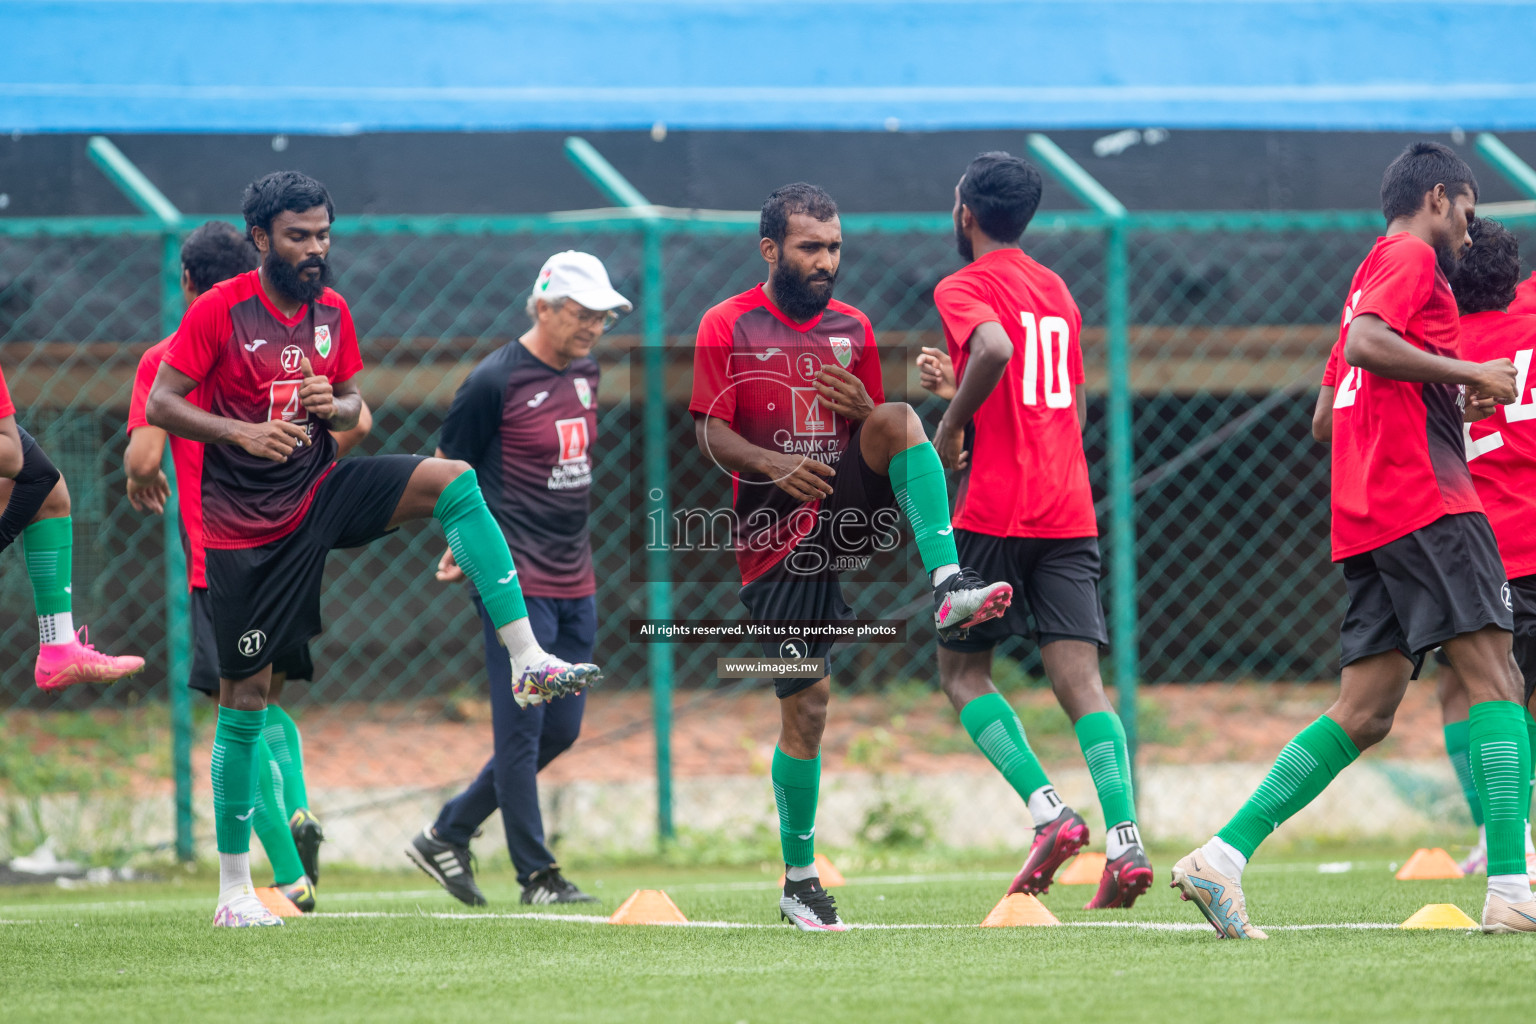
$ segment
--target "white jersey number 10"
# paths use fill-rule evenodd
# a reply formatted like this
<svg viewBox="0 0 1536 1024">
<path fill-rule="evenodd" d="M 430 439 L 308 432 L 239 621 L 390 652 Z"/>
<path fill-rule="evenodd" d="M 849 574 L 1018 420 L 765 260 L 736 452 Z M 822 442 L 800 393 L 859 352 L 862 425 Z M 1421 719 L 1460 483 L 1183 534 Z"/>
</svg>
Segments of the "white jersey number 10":
<svg viewBox="0 0 1536 1024">
<path fill-rule="evenodd" d="M 1020 313 L 1025 336 L 1023 382 L 1023 404 L 1030 406 L 1039 405 L 1040 380 L 1043 375 L 1044 404 L 1051 409 L 1071 408 L 1073 396 L 1068 364 L 1069 328 L 1067 321 L 1060 316 L 1044 316 L 1037 321 L 1034 313 L 1025 311 Z"/>
</svg>

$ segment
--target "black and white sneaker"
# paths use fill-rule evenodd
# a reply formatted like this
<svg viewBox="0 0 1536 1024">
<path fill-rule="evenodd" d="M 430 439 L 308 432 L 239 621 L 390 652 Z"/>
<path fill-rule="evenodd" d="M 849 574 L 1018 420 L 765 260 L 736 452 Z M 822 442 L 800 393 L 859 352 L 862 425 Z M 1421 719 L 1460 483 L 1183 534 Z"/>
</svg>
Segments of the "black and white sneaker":
<svg viewBox="0 0 1536 1024">
<path fill-rule="evenodd" d="M 787 919 L 802 931 L 846 931 L 847 927 L 838 916 L 834 898 L 821 885 L 817 877 L 800 881 L 785 880 L 783 894 L 779 902 L 782 919 Z"/>
<path fill-rule="evenodd" d="M 532 873 L 521 894 L 521 904 L 549 904 L 592 903 L 599 902 L 596 898 L 584 892 L 563 877 L 557 864 Z"/>
<path fill-rule="evenodd" d="M 1002 616 L 1011 603 L 1013 592 L 1011 584 L 1004 582 L 987 583 L 972 569 L 964 567 L 934 588 L 934 621 L 940 640 L 963 639 L 971 626 Z"/>
<path fill-rule="evenodd" d="M 414 836 L 405 851 L 409 859 L 444 888 L 453 897 L 470 906 L 484 906 L 488 903 L 474 880 L 473 856 L 467 846 L 456 846 L 438 839 L 429 826 Z"/>
</svg>

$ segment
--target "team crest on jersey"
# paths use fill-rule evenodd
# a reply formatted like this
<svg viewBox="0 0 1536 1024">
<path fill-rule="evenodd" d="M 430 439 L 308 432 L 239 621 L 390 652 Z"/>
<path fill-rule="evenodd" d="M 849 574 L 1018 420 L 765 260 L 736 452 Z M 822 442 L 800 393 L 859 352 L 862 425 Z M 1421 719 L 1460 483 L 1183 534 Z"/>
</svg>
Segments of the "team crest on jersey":
<svg viewBox="0 0 1536 1024">
<path fill-rule="evenodd" d="M 584 408 L 590 409 L 592 404 L 592 391 L 588 379 L 579 377 L 573 379 L 574 388 L 578 398 Z"/>
<path fill-rule="evenodd" d="M 322 357 L 329 356 L 331 348 L 331 333 L 328 325 L 319 325 L 315 327 L 314 342 L 317 353 Z"/>
<path fill-rule="evenodd" d="M 851 339 L 842 337 L 830 337 L 829 341 L 832 351 L 841 366 L 847 369 L 850 365 L 852 354 Z"/>
</svg>

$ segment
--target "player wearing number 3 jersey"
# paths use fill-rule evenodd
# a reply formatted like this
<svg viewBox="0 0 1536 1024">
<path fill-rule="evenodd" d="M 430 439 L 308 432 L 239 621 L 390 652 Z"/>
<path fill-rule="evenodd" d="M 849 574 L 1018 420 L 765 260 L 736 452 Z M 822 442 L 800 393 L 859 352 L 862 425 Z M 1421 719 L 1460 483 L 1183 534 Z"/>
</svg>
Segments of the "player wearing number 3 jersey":
<svg viewBox="0 0 1536 1024">
<path fill-rule="evenodd" d="M 1213 839 L 1175 864 L 1173 882 L 1224 938 L 1264 938 L 1248 920 L 1241 880 L 1243 868 L 1265 837 L 1314 798 L 1366 748 L 1385 738 L 1408 683 L 1428 649 L 1442 645 L 1471 696 L 1469 758 L 1487 826 L 1489 882 L 1482 923 L 1484 931 L 1536 932 L 1536 906 L 1525 871 L 1524 841 L 1531 748 L 1511 653 L 1511 610 L 1499 551 L 1466 465 L 1458 384 L 1474 417 L 1515 399 L 1515 369 L 1509 358 L 1482 363 L 1464 361 L 1455 301 L 1445 271 L 1469 245 L 1477 187 L 1470 168 L 1448 147 L 1428 142 L 1413 144 L 1388 167 L 1381 188 L 1386 227 L 1351 282 L 1333 355 L 1331 418 L 1333 556 L 1343 569 L 1349 601 L 1342 629 L 1341 694 L 1326 713 L 1292 739 L 1254 795 Z"/>
<path fill-rule="evenodd" d="M 1083 444 L 1081 315 L 1062 278 L 1021 251 L 1018 241 L 1041 200 L 1042 179 L 1033 165 L 1004 153 L 985 153 L 971 162 L 957 187 L 954 214 L 960 254 L 969 264 L 940 282 L 934 293 L 957 386 L 951 388 L 939 352 L 921 356 L 925 385 L 951 400 L 934 442 L 947 465 L 963 469 L 954 516 L 959 557 L 983 576 L 1009 581 L 1018 596 L 1003 617 L 971 630 L 967 638 L 940 639 L 940 682 L 972 738 L 1024 800 L 1035 825 L 1035 840 L 1009 892 L 1044 893 L 1052 884 L 1054 871 L 1089 840 L 1088 824 L 1059 798 L 1025 737 L 1019 718 L 991 682 L 992 650 L 1010 635 L 1034 636 L 1054 691 L 1073 724 L 1098 793 L 1107 829 L 1107 863 L 1090 908 L 1129 907 L 1151 884 L 1153 874 L 1139 839 L 1124 728 L 1105 695 L 1097 658 L 1108 637 L 1097 589 L 1100 566 L 1097 528 Z"/>
<path fill-rule="evenodd" d="M 220 711 L 210 759 L 221 889 L 213 924 L 234 927 L 280 924 L 256 899 L 250 881 L 248 851 L 255 800 L 256 751 L 264 726 L 274 660 L 303 645 L 321 630 L 320 591 L 328 551 L 367 544 L 408 521 L 431 517 L 441 521 L 458 563 L 474 583 L 512 660 L 512 684 L 550 698 L 594 682 L 596 666 L 568 664 L 544 652 L 534 637 L 510 553 L 467 462 L 400 455 L 336 460 L 334 432 L 352 429 L 360 420 L 362 399 L 354 379 L 363 366 L 347 304 L 328 285 L 332 202 L 323 185 L 297 172 L 276 172 L 247 187 L 243 203 L 248 235 L 263 256 L 261 267 L 213 286 L 192 304 L 162 362 L 146 404 L 147 423 L 205 445 L 201 481 L 206 573 L 219 663 Z"/>
<path fill-rule="evenodd" d="M 733 481 L 733 543 L 743 580 L 741 598 L 756 621 L 834 621 L 852 617 L 840 589 L 839 570 L 890 552 L 900 543 L 896 508 L 906 515 L 933 587 L 934 622 L 940 637 L 952 636 L 1004 613 L 1013 591 L 1005 582 L 988 583 L 958 563 L 942 466 L 911 405 L 885 401 L 873 329 L 862 312 L 832 299 L 843 243 L 836 205 L 826 191 L 798 182 L 778 189 L 765 201 L 760 221 L 760 252 L 770 268 L 768 281 L 705 312 L 697 335 L 691 402 L 699 447 Z M 821 759 L 819 754 L 831 684 L 829 666 L 823 676 L 779 679 L 781 731 L 771 767 L 786 873 L 779 909 L 801 931 L 844 930 L 832 898 L 820 884 L 813 853 Z M 763 644 L 767 656 L 823 657 L 830 652 L 830 640 L 801 637 Z"/>
</svg>

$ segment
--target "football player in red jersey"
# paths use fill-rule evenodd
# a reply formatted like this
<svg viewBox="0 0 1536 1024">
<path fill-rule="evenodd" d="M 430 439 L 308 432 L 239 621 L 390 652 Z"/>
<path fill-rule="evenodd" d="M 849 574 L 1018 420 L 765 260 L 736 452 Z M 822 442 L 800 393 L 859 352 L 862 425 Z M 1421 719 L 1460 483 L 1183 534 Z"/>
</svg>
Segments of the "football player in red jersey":
<svg viewBox="0 0 1536 1024">
<path fill-rule="evenodd" d="M 168 434 L 144 419 L 148 395 L 173 335 L 146 350 L 138 363 L 127 426 L 129 437 L 124 460 L 128 500 L 137 510 L 162 514 L 169 484 L 161 465 L 168 436 L 177 473 L 179 523 L 185 550 L 190 594 L 192 657 L 188 686 L 217 700 L 219 671 L 205 571 L 201 500 L 202 444 Z M 258 743 L 258 788 L 253 826 L 273 868 L 275 885 L 304 912 L 314 910 L 319 846 L 324 837 L 319 822 L 309 809 L 301 736 L 296 722 L 279 702 L 287 679 L 312 679 L 313 664 L 307 643 L 276 658 L 268 698 L 268 722 Z M 183 296 L 189 305 L 213 285 L 256 267 L 258 254 L 248 238 L 225 221 L 210 221 L 190 233 L 181 250 Z M 358 426 L 336 435 L 339 459 L 366 436 L 371 428 L 371 412 L 364 403 Z"/>
<path fill-rule="evenodd" d="M 1482 923 L 1484 931 L 1536 931 L 1536 906 L 1525 871 L 1523 844 L 1531 757 L 1520 683 L 1511 654 L 1512 609 L 1498 546 L 1468 469 L 1463 441 L 1463 398 L 1479 408 L 1516 399 L 1516 369 L 1508 357 L 1475 363 L 1461 359 L 1460 326 L 1446 271 L 1469 244 L 1477 192 L 1472 170 L 1450 148 L 1426 142 L 1413 144 L 1386 169 L 1381 192 L 1387 231 L 1374 245 L 1349 286 L 1333 356 L 1331 449 L 1333 556 L 1344 572 L 1350 601 L 1341 630 L 1341 694 L 1327 712 L 1290 741 L 1254 795 L 1216 836 L 1175 864 L 1172 881 L 1224 938 L 1265 938 L 1249 921 L 1241 881 L 1242 871 L 1264 837 L 1306 805 L 1366 748 L 1386 737 L 1407 685 L 1428 651 L 1442 645 L 1471 695 L 1469 758 L 1488 826 L 1489 882 Z"/>
<path fill-rule="evenodd" d="M 1087 908 L 1128 907 L 1149 888 L 1153 875 L 1138 832 L 1125 732 L 1104 691 L 1097 660 L 1108 635 L 1097 589 L 1100 567 L 1097 526 L 1083 445 L 1081 315 L 1062 278 L 1024 254 L 1018 242 L 1039 204 L 1043 182 L 1035 167 L 1006 153 L 992 152 L 973 159 L 956 188 L 954 215 L 958 249 L 967 266 L 942 280 L 934 292 L 948 350 L 926 349 L 919 359 L 923 385 L 951 401 L 933 442 L 946 466 L 963 469 L 953 521 L 960 559 L 985 577 L 1007 580 L 1026 600 L 1013 602 L 1005 615 L 970 631 L 968 638 L 940 639 L 940 681 L 968 733 L 1026 803 L 1035 825 L 1036 838 L 1009 892 L 1047 892 L 1056 868 L 1088 842 L 1088 825 L 1057 794 L 1027 740 L 1017 715 L 992 683 L 992 650 L 1012 635 L 1033 636 L 1058 700 L 1072 722 L 1096 787 L 1107 828 L 1107 859 L 1100 886 Z"/>
<path fill-rule="evenodd" d="M 934 623 L 941 637 L 951 637 L 1005 612 L 1012 590 L 1006 583 L 987 583 L 957 560 L 942 465 L 911 406 L 885 402 L 874 332 L 864 313 L 832 298 L 843 246 L 836 204 L 821 188 L 796 182 L 769 195 L 760 217 L 760 251 L 769 268 L 768 281 L 707 310 L 698 329 L 691 403 L 699 448 L 733 479 L 733 543 L 744 584 L 740 596 L 755 621 L 832 621 L 851 618 L 837 574 L 899 546 L 897 507 L 907 516 L 934 593 Z M 771 767 L 786 869 L 780 912 L 800 930 L 844 930 L 832 898 L 821 885 L 813 858 L 822 738 L 830 689 L 829 668 L 821 675 L 778 679 L 782 729 Z M 801 638 L 763 643 L 764 654 L 822 658 L 830 652 L 831 640 Z"/>
<path fill-rule="evenodd" d="M 1520 255 L 1517 237 L 1496 221 L 1479 219 L 1470 229 L 1471 247 L 1458 263 L 1451 279 L 1461 317 L 1462 355 L 1472 361 L 1511 358 L 1517 370 L 1517 396 L 1512 404 L 1492 407 L 1491 414 L 1466 425 L 1466 451 L 1470 471 L 1496 537 L 1507 576 L 1514 623 L 1513 653 L 1523 678 L 1525 703 L 1529 706 L 1536 687 L 1536 534 L 1530 530 L 1536 501 L 1536 401 L 1530 369 L 1536 346 L 1536 302 L 1526 314 L 1514 312 L 1520 273 Z M 1481 862 L 1463 868 L 1487 869 L 1487 828 L 1475 788 L 1468 777 L 1463 786 L 1480 828 L 1480 842 L 1472 857 Z M 1449 687 L 1462 712 L 1446 725 L 1447 747 L 1450 752 L 1453 730 L 1461 735 L 1469 730 L 1466 686 Z M 1527 876 L 1536 868 L 1536 853 L 1527 822 L 1525 842 Z M 1536 722 L 1527 711 L 1526 725 L 1536 746 Z M 1458 775 L 1470 775 L 1470 765 L 1464 773 L 1458 762 Z M 1464 745 L 1459 762 L 1467 761 Z"/>
<path fill-rule="evenodd" d="M 435 518 L 442 524 L 456 559 L 478 591 L 512 661 L 512 686 L 521 699 L 558 697 L 593 684 L 601 675 L 595 665 L 567 663 L 545 652 L 534 637 L 507 543 L 488 509 L 470 466 L 462 461 L 400 455 L 336 460 L 336 432 L 353 429 L 360 421 L 363 401 L 354 379 L 363 366 L 349 307 L 328 284 L 333 203 L 322 184 L 291 170 L 268 175 L 246 188 L 243 207 L 248 233 L 263 257 L 260 268 L 214 285 L 192 304 L 166 353 L 146 403 L 147 422 L 204 446 L 201 479 L 205 565 L 220 670 L 220 711 L 211 761 L 221 889 L 213 924 L 231 927 L 282 924 L 257 899 L 251 886 L 248 855 L 254 798 L 257 740 L 264 729 L 273 662 L 322 631 L 319 598 L 326 556 L 331 549 L 361 546 L 412 520 Z"/>
<path fill-rule="evenodd" d="M 144 660 L 136 656 L 112 656 L 99 652 L 88 642 L 86 626 L 75 631 L 72 614 L 72 525 L 70 496 L 65 480 L 31 435 L 16 423 L 16 406 L 0 373 L 0 517 L 0 550 L 4 550 L 19 536 L 23 538 L 27 575 L 33 591 L 40 641 L 34 672 L 35 685 L 50 692 L 79 683 L 109 683 L 143 669 Z"/>
</svg>

